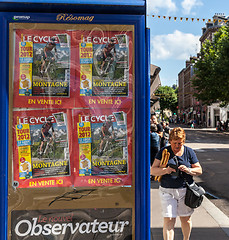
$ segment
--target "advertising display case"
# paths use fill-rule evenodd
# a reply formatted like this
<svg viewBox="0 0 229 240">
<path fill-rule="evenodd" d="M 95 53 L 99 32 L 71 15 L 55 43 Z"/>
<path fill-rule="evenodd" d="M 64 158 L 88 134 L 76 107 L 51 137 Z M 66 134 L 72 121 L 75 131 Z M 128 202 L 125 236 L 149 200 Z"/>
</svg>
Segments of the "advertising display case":
<svg viewBox="0 0 229 240">
<path fill-rule="evenodd" d="M 83 4 L 79 1 L 71 1 L 67 4 L 60 1 L 37 1 L 18 2 L 18 10 L 12 4 L 5 1 L 0 1 L 1 41 L 1 124 L 2 128 L 0 172 L 1 208 L 0 239 L 115 239 L 119 240 L 142 239 L 149 239 L 149 214 L 149 120 L 148 41 L 145 25 L 145 1 L 114 1 L 110 2 L 102 1 L 87 1 Z M 23 12 L 19 11 L 24 6 Z M 59 11 L 63 8 L 66 12 Z"/>
</svg>

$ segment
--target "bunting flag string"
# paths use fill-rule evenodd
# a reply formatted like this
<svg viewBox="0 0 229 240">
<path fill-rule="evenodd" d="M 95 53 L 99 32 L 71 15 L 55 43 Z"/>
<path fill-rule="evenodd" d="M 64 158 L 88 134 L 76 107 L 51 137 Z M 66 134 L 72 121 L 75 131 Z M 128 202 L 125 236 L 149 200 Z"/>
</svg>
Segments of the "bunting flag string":
<svg viewBox="0 0 229 240">
<path fill-rule="evenodd" d="M 208 22 L 214 22 L 214 24 L 217 20 L 219 24 L 220 23 L 224 23 L 222 22 L 227 23 L 229 20 L 229 19 L 213 19 L 199 18 L 195 18 L 191 17 L 193 18 L 185 17 L 175 17 L 169 16 L 153 15 L 146 15 L 149 16 L 153 16 L 151 17 L 160 19 L 162 18 L 165 19 L 177 21 L 179 19 L 181 21 L 186 21 L 186 22 L 191 20 L 193 23 L 194 21 L 201 22 L 199 21 Z"/>
</svg>

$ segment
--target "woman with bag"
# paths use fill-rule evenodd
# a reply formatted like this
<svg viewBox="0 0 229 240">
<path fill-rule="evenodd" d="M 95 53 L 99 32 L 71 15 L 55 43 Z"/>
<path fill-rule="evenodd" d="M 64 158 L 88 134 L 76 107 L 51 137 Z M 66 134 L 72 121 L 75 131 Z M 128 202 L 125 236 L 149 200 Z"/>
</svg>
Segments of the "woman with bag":
<svg viewBox="0 0 229 240">
<path fill-rule="evenodd" d="M 185 205 L 186 181 L 190 184 L 194 183 L 193 176 L 197 176 L 202 174 L 202 169 L 194 151 L 190 148 L 184 145 L 185 141 L 185 133 L 184 129 L 178 127 L 173 129 L 170 133 L 169 138 L 170 146 L 165 147 L 160 150 L 157 155 L 151 168 L 151 175 L 157 176 L 156 178 L 160 183 L 159 191 L 161 200 L 163 215 L 164 219 L 163 232 L 163 236 L 164 240 L 174 240 L 174 228 L 177 215 L 180 217 L 182 231 L 184 240 L 189 240 L 192 226 L 191 220 L 191 216 L 194 210 L 191 208 Z"/>
</svg>

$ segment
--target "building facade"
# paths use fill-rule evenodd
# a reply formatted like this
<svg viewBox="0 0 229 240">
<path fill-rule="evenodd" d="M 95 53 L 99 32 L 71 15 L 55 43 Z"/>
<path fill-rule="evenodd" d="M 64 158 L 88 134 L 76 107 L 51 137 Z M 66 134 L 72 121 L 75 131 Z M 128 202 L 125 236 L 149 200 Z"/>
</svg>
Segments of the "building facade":
<svg viewBox="0 0 229 240">
<path fill-rule="evenodd" d="M 203 103 L 197 100 L 193 95 L 195 91 L 192 86 L 192 79 L 194 76 L 194 63 L 198 58 L 198 54 L 197 57 L 190 57 L 190 59 L 186 61 L 186 65 L 184 69 L 182 69 L 178 75 L 179 89 L 178 94 L 179 118 L 185 123 L 190 123 L 194 120 L 197 125 L 209 127 L 216 127 L 219 121 L 223 121 L 226 122 L 229 118 L 229 108 L 220 108 L 220 103 L 215 103 L 209 106 L 201 104 Z M 201 46 L 207 40 L 213 41 L 214 35 L 218 30 L 222 26 L 226 24 L 227 18 L 222 14 L 214 14 L 212 22 L 207 22 L 205 27 L 202 30 L 202 35 L 200 39 Z"/>
<path fill-rule="evenodd" d="M 184 123 L 189 124 L 193 121 L 198 125 L 205 126 L 206 124 L 206 112 L 207 106 L 202 104 L 202 102 L 197 100 L 193 95 L 195 91 L 192 86 L 192 82 L 191 81 L 194 76 L 194 66 L 193 62 L 198 59 L 196 58 L 198 57 L 190 57 L 190 59 L 186 61 L 186 65 L 184 69 L 182 69 L 180 73 L 178 75 L 179 88 L 178 89 L 178 102 L 179 110 L 178 112 L 180 120 Z"/>
<path fill-rule="evenodd" d="M 150 67 L 150 112 L 151 114 L 155 114 L 160 108 L 159 97 L 155 95 L 156 90 L 161 86 L 161 82 L 160 80 L 159 73 L 161 69 L 161 68 L 155 65 L 151 64 Z"/>
</svg>

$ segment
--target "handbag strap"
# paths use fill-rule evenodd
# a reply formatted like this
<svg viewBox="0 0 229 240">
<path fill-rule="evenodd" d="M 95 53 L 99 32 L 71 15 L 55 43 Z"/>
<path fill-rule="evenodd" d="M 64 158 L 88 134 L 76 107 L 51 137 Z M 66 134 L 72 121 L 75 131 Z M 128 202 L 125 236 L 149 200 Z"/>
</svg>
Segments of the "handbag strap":
<svg viewBox="0 0 229 240">
<path fill-rule="evenodd" d="M 203 187 L 202 187 L 195 183 L 195 182 L 193 179 L 194 186 L 192 186 L 192 187 L 191 186 L 192 184 L 190 185 L 187 180 L 186 177 L 185 177 L 183 172 L 181 172 L 180 175 L 184 180 L 187 187 L 190 188 L 190 187 L 193 189 L 191 190 L 194 191 L 201 196 L 205 194 L 206 193 Z M 178 161 L 177 156 L 174 156 L 174 159 L 178 167 L 179 162 L 178 164 Z"/>
<path fill-rule="evenodd" d="M 187 186 L 188 182 L 186 178 L 183 173 L 184 172 L 180 172 L 179 176 L 180 174 L 180 178 L 181 176 L 183 178 Z M 176 163 L 177 166 L 179 166 L 179 164 L 176 154 L 173 158 Z"/>
<path fill-rule="evenodd" d="M 179 166 L 179 164 L 176 154 L 173 158 L 176 163 L 177 166 Z"/>
</svg>

